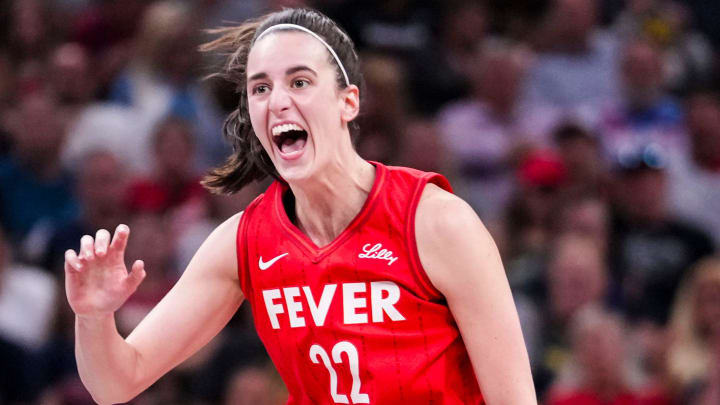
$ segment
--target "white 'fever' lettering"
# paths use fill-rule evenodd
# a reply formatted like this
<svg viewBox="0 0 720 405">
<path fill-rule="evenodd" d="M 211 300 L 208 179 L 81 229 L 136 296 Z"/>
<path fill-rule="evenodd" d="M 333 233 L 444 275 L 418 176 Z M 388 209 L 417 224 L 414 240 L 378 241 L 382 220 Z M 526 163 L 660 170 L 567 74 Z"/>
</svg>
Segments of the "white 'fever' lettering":
<svg viewBox="0 0 720 405">
<path fill-rule="evenodd" d="M 367 294 L 367 283 L 341 283 L 342 294 L 341 298 L 344 324 L 356 324 L 369 323 L 369 314 L 357 311 L 366 308 L 370 310 L 372 322 L 384 322 L 386 316 L 392 321 L 402 321 L 406 319 L 395 307 L 400 298 L 400 289 L 393 281 L 379 281 L 370 283 L 369 298 Z M 312 320 L 316 326 L 324 326 L 325 321 L 337 289 L 337 284 L 329 284 L 324 286 L 319 302 L 315 300 L 309 287 L 291 287 L 263 290 L 263 298 L 270 322 L 273 329 L 281 329 L 280 320 L 278 315 L 286 313 L 290 328 L 306 327 L 306 321 L 302 314 L 305 302 L 309 308 Z M 298 299 L 304 295 L 305 299 Z M 304 294 L 300 293 L 301 289 Z"/>
<path fill-rule="evenodd" d="M 302 288 L 307 298 L 308 304 L 312 316 L 314 321 L 317 326 L 323 326 L 333 297 L 337 286 L 334 284 L 324 286 L 319 305 L 315 303 L 310 289 L 307 285 Z"/>
<path fill-rule="evenodd" d="M 356 313 L 357 309 L 367 307 L 367 298 L 357 298 L 356 293 L 364 293 L 366 290 L 366 283 L 343 283 L 343 306 L 344 324 L 357 324 L 368 323 L 368 315 L 365 313 Z"/>
</svg>

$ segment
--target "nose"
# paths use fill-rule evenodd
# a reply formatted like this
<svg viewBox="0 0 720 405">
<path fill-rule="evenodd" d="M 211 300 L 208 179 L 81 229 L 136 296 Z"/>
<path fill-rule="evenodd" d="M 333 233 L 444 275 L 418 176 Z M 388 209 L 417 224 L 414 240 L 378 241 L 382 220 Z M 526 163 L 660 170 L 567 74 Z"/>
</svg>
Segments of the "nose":
<svg viewBox="0 0 720 405">
<path fill-rule="evenodd" d="M 289 109 L 292 103 L 290 95 L 286 89 L 281 86 L 277 86 L 277 87 L 273 89 L 270 95 L 269 103 L 268 107 L 274 115 L 279 116 L 285 111 Z"/>
</svg>

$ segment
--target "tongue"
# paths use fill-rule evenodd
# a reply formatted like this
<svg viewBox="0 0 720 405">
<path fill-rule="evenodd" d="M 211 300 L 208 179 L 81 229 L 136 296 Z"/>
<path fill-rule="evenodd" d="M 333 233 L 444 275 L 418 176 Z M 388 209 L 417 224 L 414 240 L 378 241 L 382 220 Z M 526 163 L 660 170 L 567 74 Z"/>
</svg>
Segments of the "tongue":
<svg viewBox="0 0 720 405">
<path fill-rule="evenodd" d="M 289 138 L 282 143 L 281 148 L 282 153 L 290 153 L 295 152 L 301 150 L 305 146 L 306 140 L 302 138 L 293 139 Z"/>
</svg>

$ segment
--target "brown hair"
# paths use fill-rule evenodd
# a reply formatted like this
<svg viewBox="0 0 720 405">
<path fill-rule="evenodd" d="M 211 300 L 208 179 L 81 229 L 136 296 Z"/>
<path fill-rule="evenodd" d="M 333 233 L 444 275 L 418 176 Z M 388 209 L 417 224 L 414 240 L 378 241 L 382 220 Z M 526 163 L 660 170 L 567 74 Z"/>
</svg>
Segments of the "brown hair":
<svg viewBox="0 0 720 405">
<path fill-rule="evenodd" d="M 285 9 L 246 22 L 238 26 L 215 29 L 208 31 L 221 37 L 201 46 L 200 50 L 205 52 L 212 51 L 221 53 L 226 59 L 220 72 L 210 75 L 210 77 L 219 77 L 234 84 L 236 92 L 240 95 L 238 107 L 230 113 L 224 123 L 223 132 L 232 145 L 233 153 L 224 164 L 211 170 L 201 183 L 213 192 L 230 194 L 238 191 L 247 184 L 271 176 L 279 180 L 279 175 L 255 134 L 251 124 L 248 109 L 246 82 L 248 55 L 258 36 L 267 29 L 275 25 L 287 23 L 305 27 L 321 37 L 336 53 L 347 73 L 350 83 L 359 86 L 362 95 L 363 83 L 359 60 L 352 40 L 336 23 L 322 13 L 308 9 Z M 336 66 L 336 79 L 338 88 L 346 88 L 346 84 L 341 70 L 328 51 L 328 61 Z M 356 134 L 359 128 L 354 121 L 349 124 L 352 136 Z"/>
<path fill-rule="evenodd" d="M 695 311 L 698 292 L 701 285 L 708 283 L 720 283 L 720 256 L 711 256 L 700 260 L 691 268 L 689 273 L 683 280 L 675 297 L 669 327 L 673 340 L 668 350 L 667 361 L 673 382 L 685 388 L 708 373 L 710 362 L 711 341 L 707 334 L 697 322 Z"/>
</svg>

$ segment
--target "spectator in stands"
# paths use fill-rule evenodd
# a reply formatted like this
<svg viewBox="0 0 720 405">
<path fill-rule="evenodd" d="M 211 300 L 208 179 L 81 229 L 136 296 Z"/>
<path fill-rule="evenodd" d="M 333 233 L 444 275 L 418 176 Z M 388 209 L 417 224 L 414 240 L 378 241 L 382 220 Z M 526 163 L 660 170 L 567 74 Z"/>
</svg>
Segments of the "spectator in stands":
<svg viewBox="0 0 720 405">
<path fill-rule="evenodd" d="M 197 35 L 199 31 L 198 22 L 190 4 L 170 1 L 160 1 L 152 4 L 146 9 L 135 40 L 137 53 L 129 65 L 114 82 L 110 94 L 110 101 L 131 107 L 140 114 L 150 130 L 160 121 L 169 115 L 182 117 L 192 123 L 198 129 L 193 134 L 198 150 L 194 164 L 203 169 L 215 163 L 226 155 L 227 147 L 220 136 L 223 117 L 201 81 L 196 80 L 199 55 L 195 47 L 198 43 Z M 146 139 L 150 138 L 150 133 L 145 133 Z"/>
<path fill-rule="evenodd" d="M 709 354 L 711 357 L 711 364 L 707 374 L 707 377 L 698 389 L 697 393 L 690 400 L 690 405 L 712 405 L 720 403 L 720 344 L 718 338 L 714 344 L 712 352 Z"/>
<path fill-rule="evenodd" d="M 82 121 L 94 105 L 96 88 L 96 73 L 92 68 L 90 56 L 84 47 L 76 43 L 63 43 L 54 48 L 50 56 L 50 74 L 48 80 L 49 86 L 57 97 L 60 108 L 67 120 L 68 140 L 73 132 L 77 122 Z"/>
<path fill-rule="evenodd" d="M 49 336 L 52 320 L 55 313 L 55 301 L 58 291 L 55 279 L 42 269 L 16 262 L 10 253 L 9 246 L 0 227 L 0 335 L 3 339 L 21 347 L 30 352 L 37 351 L 45 343 Z"/>
<path fill-rule="evenodd" d="M 488 27 L 488 14 L 483 2 L 465 1 L 451 1 L 443 8 L 437 33 L 427 48 L 421 50 L 409 63 L 409 89 L 412 95 L 411 99 L 415 112 L 426 115 L 434 115 L 443 105 L 466 97 L 470 95 L 473 72 L 476 70 L 477 50 L 485 40 Z"/>
<path fill-rule="evenodd" d="M 595 246 L 601 249 L 603 257 L 607 257 L 607 248 L 609 243 L 610 223 L 610 210 L 609 203 L 603 195 L 589 192 L 590 193 L 572 194 L 565 195 L 557 209 L 557 219 L 556 232 L 561 234 L 568 233 L 572 233 L 584 236 L 590 238 L 594 241 Z"/>
<path fill-rule="evenodd" d="M 55 48 L 52 53 L 50 67 L 51 71 L 49 79 L 53 90 L 62 106 L 69 109 L 81 108 L 93 100 L 94 96 L 95 88 L 94 72 L 91 71 L 90 60 L 88 53 L 82 46 L 76 43 L 64 43 Z"/>
<path fill-rule="evenodd" d="M 616 156 L 619 152 L 651 143 L 659 144 L 671 155 L 669 164 L 688 154 L 688 141 L 684 126 L 684 112 L 682 106 L 663 89 L 663 73 L 660 49 L 648 40 L 636 39 L 624 46 L 621 59 L 621 90 L 620 97 L 604 106 L 601 111 L 598 124 L 596 128 L 605 151 L 610 156 Z"/>
<path fill-rule="evenodd" d="M 667 181 L 666 158 L 659 145 L 649 145 L 618 156 L 614 173 L 613 200 L 615 211 L 610 249 L 611 267 L 613 272 L 615 300 L 625 314 L 635 321 L 646 320 L 662 325 L 666 323 L 671 305 L 679 283 L 688 268 L 699 259 L 714 252 L 714 247 L 708 235 L 696 227 L 678 220 L 667 210 Z"/>
<path fill-rule="evenodd" d="M 365 82 L 364 111 L 359 118 L 359 125 L 363 129 L 356 140 L 358 151 L 365 158 L 389 164 L 397 164 L 398 155 L 402 149 L 400 144 L 403 132 L 407 130 L 409 116 L 408 99 L 405 82 L 405 72 L 400 61 L 396 58 L 379 54 L 367 54 L 362 56 L 362 69 Z"/>
<path fill-rule="evenodd" d="M 8 11 L 11 15 L 9 27 L 2 27 L 9 30 L 8 44 L 10 48 L 13 58 L 18 61 L 30 59 L 34 59 L 38 60 L 43 58 L 47 52 L 52 39 L 50 32 L 52 25 L 50 23 L 51 11 L 48 6 L 47 2 L 39 0 L 14 0 L 9 2 Z"/>
<path fill-rule="evenodd" d="M 681 395 L 682 403 L 691 403 L 704 404 L 700 399 L 714 390 L 716 395 L 720 386 L 717 374 L 719 365 L 718 358 L 718 345 L 720 341 L 720 258 L 715 257 L 704 260 L 697 264 L 682 285 L 674 305 L 670 324 L 673 340 L 669 354 L 669 368 L 676 388 Z"/>
<path fill-rule="evenodd" d="M 670 168 L 669 189 L 672 211 L 682 218 L 709 232 L 714 238 L 716 245 L 720 245 L 720 180 L 720 95 L 705 90 L 693 93 L 688 102 L 687 128 L 690 137 L 691 147 L 689 156 Z"/>
<path fill-rule="evenodd" d="M 128 219 L 125 201 L 127 193 L 127 174 L 123 165 L 113 153 L 105 150 L 96 150 L 89 153 L 78 166 L 77 177 L 77 197 L 79 198 L 81 215 L 74 220 L 59 227 L 54 233 L 50 239 L 43 262 L 44 266 L 54 274 L 61 276 L 64 253 L 67 249 L 77 249 L 77 242 L 84 234 L 93 234 L 99 229 L 113 229 Z"/>
<path fill-rule="evenodd" d="M 627 332 L 621 319 L 615 315 L 596 308 L 586 308 L 574 318 L 571 332 L 572 340 L 572 359 L 565 371 L 567 373 L 555 383 L 548 396 L 547 405 L 644 405 L 642 395 L 634 388 L 632 383 L 630 358 L 625 351 L 627 347 Z"/>
<path fill-rule="evenodd" d="M 519 151 L 532 146 L 542 146 L 548 143 L 549 130 L 554 123 L 552 112 L 544 109 L 529 110 L 518 104 L 518 90 L 523 78 L 527 62 L 527 53 L 523 48 L 500 42 L 490 43 L 476 54 L 478 62 L 476 71 L 471 80 L 473 84 L 471 97 L 448 105 L 439 112 L 437 119 L 443 140 L 464 184 L 459 185 L 458 190 L 479 213 L 486 223 L 492 223 L 499 220 L 504 207 L 514 190 L 513 172 Z"/>
<path fill-rule="evenodd" d="M 566 122 L 559 125 L 553 130 L 552 138 L 562 157 L 568 171 L 567 187 L 571 192 L 580 193 L 601 194 L 607 192 L 608 182 L 608 168 L 601 149 L 600 143 L 596 136 L 583 126 L 572 122 Z"/>
<path fill-rule="evenodd" d="M 0 226 L 0 360 L 2 364 L 0 368 L 0 404 L 29 403 L 36 397 L 36 390 L 41 370 L 34 361 L 34 351 L 46 336 L 51 313 L 48 303 L 52 304 L 53 296 L 56 292 L 54 280 L 47 280 L 48 276 L 31 268 L 19 266 L 12 263 L 11 249 Z"/>
<path fill-rule="evenodd" d="M 506 207 L 504 227 L 505 238 L 508 242 L 506 249 L 500 250 L 510 259 L 532 260 L 532 257 L 542 257 L 547 250 L 551 241 L 554 228 L 555 209 L 561 200 L 567 177 L 567 169 L 561 157 L 554 150 L 546 149 L 536 149 L 527 153 L 521 158 L 515 173 L 517 185 L 517 189 Z M 512 268 L 512 262 L 508 266 Z"/>
<path fill-rule="evenodd" d="M 600 31 L 598 24 L 598 0 L 553 0 L 540 26 L 539 32 L 535 36 L 540 52 L 537 62 L 530 71 L 525 90 L 524 99 L 534 105 L 554 105 L 566 111 L 576 111 L 586 108 L 593 109 L 618 95 L 619 82 L 617 72 L 617 42 L 611 33 Z"/>
<path fill-rule="evenodd" d="M 646 38 L 662 49 L 663 88 L 671 91 L 675 94 L 684 94 L 698 84 L 708 80 L 712 69 L 712 49 L 708 40 L 692 25 L 694 18 L 686 5 L 674 0 L 633 0 L 629 2 L 613 24 L 613 29 L 622 39 Z"/>
<path fill-rule="evenodd" d="M 420 0 L 373 0 L 358 2 L 341 2 L 340 6 L 335 8 L 331 15 L 347 32 L 360 49 L 389 52 L 402 57 L 406 57 L 427 48 L 430 44 L 437 10 L 440 5 Z"/>
<path fill-rule="evenodd" d="M 59 151 L 65 137 L 65 132 L 57 103 L 53 96 L 45 92 L 36 92 L 25 96 L 20 102 L 11 122 L 13 149 L 10 155 L 0 160 L 0 224 L 5 227 L 11 241 L 15 244 L 27 243 L 22 255 L 33 257 L 41 253 L 53 228 L 59 224 L 68 222 L 77 215 L 78 207 L 74 194 L 74 180 L 71 174 L 61 167 Z M 27 239 L 33 233 L 33 240 Z"/>
<path fill-rule="evenodd" d="M 534 315 L 526 314 L 520 318 L 527 320 L 524 325 L 533 360 L 534 378 L 540 396 L 546 391 L 556 375 L 565 367 L 570 351 L 570 337 L 569 330 L 571 322 L 575 315 L 588 306 L 603 306 L 609 277 L 607 265 L 602 248 L 596 245 L 596 241 L 589 237 L 576 234 L 563 234 L 557 238 L 550 252 L 545 273 L 540 275 L 541 279 L 535 290 L 516 288 L 516 293 L 535 302 Z"/>
<path fill-rule="evenodd" d="M 193 134 L 193 128 L 189 122 L 181 118 L 175 117 L 169 117 L 159 123 L 152 137 L 153 164 L 154 169 L 148 176 L 135 179 L 129 186 L 127 201 L 128 207 L 131 212 L 151 212 L 161 214 L 177 209 L 186 204 L 204 204 L 208 194 L 200 183 L 200 174 L 193 164 L 193 159 L 195 155 L 195 146 Z"/>
</svg>

